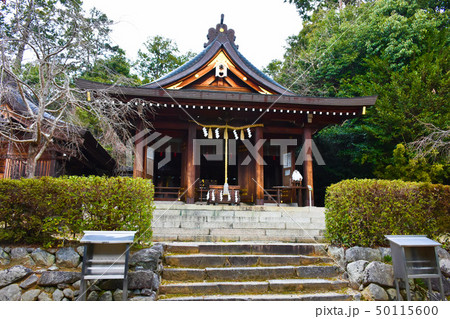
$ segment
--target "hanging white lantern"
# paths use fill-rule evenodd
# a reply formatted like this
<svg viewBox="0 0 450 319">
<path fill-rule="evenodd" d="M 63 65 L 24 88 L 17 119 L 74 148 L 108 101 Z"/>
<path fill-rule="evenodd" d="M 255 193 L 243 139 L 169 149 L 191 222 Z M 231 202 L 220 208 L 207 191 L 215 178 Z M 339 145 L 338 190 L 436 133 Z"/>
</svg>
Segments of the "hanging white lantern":
<svg viewBox="0 0 450 319">
<path fill-rule="evenodd" d="M 247 128 L 248 138 L 251 138 L 252 136 L 250 128 Z"/>
<path fill-rule="evenodd" d="M 206 128 L 204 126 L 203 129 L 203 133 L 205 138 L 208 137 L 208 132 Z"/>
</svg>

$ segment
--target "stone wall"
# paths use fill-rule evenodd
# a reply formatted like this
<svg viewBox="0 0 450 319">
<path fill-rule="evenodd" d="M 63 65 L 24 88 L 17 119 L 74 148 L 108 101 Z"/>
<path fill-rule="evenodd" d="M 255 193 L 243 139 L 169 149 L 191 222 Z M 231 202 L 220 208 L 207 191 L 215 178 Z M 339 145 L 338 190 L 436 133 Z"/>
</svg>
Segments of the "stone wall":
<svg viewBox="0 0 450 319">
<path fill-rule="evenodd" d="M 27 301 L 42 300 L 67 301 L 76 300 L 79 294 L 83 252 L 84 246 L 55 249 L 48 249 L 24 247 L 0 247 L 0 301 L 15 301 L 22 300 Z M 128 275 L 128 300 L 156 300 L 161 278 L 163 248 L 162 244 L 156 244 L 151 247 L 132 253 L 130 259 L 130 269 Z M 95 282 L 90 280 L 86 299 L 91 301 L 98 300 L 103 301 L 122 300 L 122 280 L 100 280 Z"/>
<path fill-rule="evenodd" d="M 366 300 L 380 300 L 384 301 L 391 300 L 397 300 L 394 279 L 394 273 L 391 261 L 391 249 L 381 247 L 376 249 L 361 247 L 354 247 L 346 249 L 340 247 L 328 246 L 328 252 L 342 268 L 346 270 L 346 274 L 352 288 L 361 291 L 362 298 Z M 438 247 L 438 254 L 440 261 L 440 267 L 443 275 L 444 291 L 446 296 L 450 296 L 450 255 L 445 249 Z M 409 281 L 412 291 L 411 296 L 412 300 L 427 300 L 427 289 L 418 282 Z M 439 284 L 437 279 L 432 279 L 432 289 L 436 292 L 436 296 L 439 296 Z M 405 289 L 401 289 L 401 300 L 406 300 L 406 293 Z"/>
</svg>

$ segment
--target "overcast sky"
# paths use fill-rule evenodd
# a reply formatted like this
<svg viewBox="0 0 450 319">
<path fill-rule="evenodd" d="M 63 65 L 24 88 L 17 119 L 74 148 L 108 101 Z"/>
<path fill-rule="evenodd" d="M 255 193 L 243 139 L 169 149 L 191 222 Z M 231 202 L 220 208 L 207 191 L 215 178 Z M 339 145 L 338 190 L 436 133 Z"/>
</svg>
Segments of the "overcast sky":
<svg viewBox="0 0 450 319">
<path fill-rule="evenodd" d="M 239 51 L 258 68 L 263 69 L 272 59 L 282 59 L 288 36 L 298 34 L 301 28 L 301 20 L 294 5 L 286 3 L 282 0 L 160 0 L 129 0 L 125 1 L 113 0 L 84 0 L 84 6 L 86 10 L 95 7 L 104 13 L 115 22 L 111 36 L 113 42 L 125 50 L 129 59 L 135 59 L 139 48 L 148 37 L 159 35 L 175 40 L 182 54 L 189 50 L 198 53 L 203 50 L 203 44 L 207 41 L 206 37 L 208 29 L 219 23 L 221 13 L 225 14 L 224 23 L 230 28 L 235 30 L 236 39 L 235 43 L 239 46 Z"/>
</svg>

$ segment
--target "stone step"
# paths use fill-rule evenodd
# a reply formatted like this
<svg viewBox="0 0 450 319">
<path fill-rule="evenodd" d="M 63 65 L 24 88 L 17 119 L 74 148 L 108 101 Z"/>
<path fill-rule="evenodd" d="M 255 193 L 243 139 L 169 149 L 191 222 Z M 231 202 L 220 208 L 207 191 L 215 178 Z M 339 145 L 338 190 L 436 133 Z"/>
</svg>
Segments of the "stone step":
<svg viewBox="0 0 450 319">
<path fill-rule="evenodd" d="M 325 208 L 313 207 L 287 207 L 265 206 L 250 206 L 244 205 L 238 206 L 216 205 L 191 205 L 179 203 L 166 203 L 158 202 L 153 213 L 152 229 L 154 241 L 202 241 L 206 242 L 235 241 L 265 241 L 298 243 L 303 242 L 324 242 L 325 220 Z"/>
<path fill-rule="evenodd" d="M 310 265 L 316 263 L 332 263 L 333 259 L 329 257 L 292 255 L 221 255 L 213 254 L 193 254 L 189 255 L 165 255 L 165 263 L 170 266 L 175 267 L 185 267 L 189 268 L 196 267 L 202 268 L 211 267 L 221 267 L 244 266 L 273 266 L 294 265 L 292 266 Z"/>
<path fill-rule="evenodd" d="M 280 206 L 280 207 L 269 205 L 260 206 L 246 205 L 235 206 L 225 205 L 197 205 L 175 204 L 168 202 L 160 202 L 156 201 L 154 213 L 156 215 L 164 214 L 166 212 L 171 212 L 171 214 L 178 214 L 178 215 L 195 213 L 196 214 L 209 214 L 213 215 L 222 214 L 245 215 L 260 216 L 266 214 L 276 216 L 288 216 L 294 214 L 308 214 L 308 216 L 323 215 L 325 211 L 325 207 L 294 207 Z"/>
<path fill-rule="evenodd" d="M 213 229 L 241 229 L 245 230 L 250 229 L 288 229 L 321 230 L 325 228 L 325 221 L 297 221 L 293 220 L 268 222 L 247 220 L 243 221 L 229 220 L 211 220 L 207 221 L 194 219 L 186 221 L 173 218 L 165 218 L 155 221 L 152 225 L 152 229 L 163 228 L 161 229 L 171 228 L 194 229 L 204 228 Z"/>
<path fill-rule="evenodd" d="M 154 232 L 152 237 L 153 241 L 158 242 L 178 241 L 187 242 L 231 242 L 258 241 L 271 242 L 294 243 L 323 243 L 327 242 L 324 236 L 302 236 L 286 235 L 282 234 L 278 236 L 274 235 L 268 236 L 252 236 L 235 234 L 231 235 L 222 235 L 218 236 L 206 235 L 190 234 L 178 235 L 173 233 L 171 234 L 166 234 L 162 231 L 158 233 Z"/>
<path fill-rule="evenodd" d="M 164 268 L 162 274 L 162 284 L 159 290 L 159 299 L 164 300 L 253 300 L 318 300 L 322 301 L 353 300 L 353 294 L 346 281 L 340 279 L 342 271 L 326 253 L 326 245 L 315 243 L 291 243 L 252 241 L 240 241 L 236 242 L 180 242 L 164 243 Z"/>
<path fill-rule="evenodd" d="M 190 243 L 176 242 L 171 243 L 165 243 L 165 253 L 168 254 L 172 253 L 179 254 L 187 253 L 202 254 L 258 254 L 265 255 L 269 254 L 278 255 L 298 255 L 321 256 L 327 256 L 326 249 L 326 245 L 314 243 L 282 243 L 260 242 L 244 242 L 222 243 L 214 243 L 194 242 Z"/>
<path fill-rule="evenodd" d="M 340 280 L 333 280 L 320 278 L 312 279 L 279 279 L 269 280 L 269 286 L 271 291 L 276 292 L 285 292 L 296 291 L 313 290 L 318 291 L 322 290 L 326 290 L 326 291 L 343 289 L 348 287 L 348 282 Z"/>
<path fill-rule="evenodd" d="M 238 282 L 205 282 L 164 284 L 160 286 L 159 292 L 161 295 L 178 294 L 194 295 L 231 294 L 265 294 L 271 292 L 301 292 L 314 290 L 315 291 L 327 291 L 343 289 L 347 287 L 347 282 L 338 280 L 320 279 L 275 279 L 277 280 Z"/>
<path fill-rule="evenodd" d="M 229 220 L 226 218 L 233 218 L 237 221 L 244 221 L 248 219 L 253 221 L 258 220 L 265 222 L 290 221 L 295 220 L 302 221 L 315 220 L 319 221 L 326 217 L 323 212 L 308 213 L 310 212 L 290 212 L 286 213 L 282 212 L 260 212 L 254 213 L 234 211 L 209 211 L 205 212 L 197 211 L 179 211 L 173 210 L 159 211 L 155 210 L 153 214 L 154 219 L 166 218 L 169 219 L 190 220 L 201 219 L 205 221 L 224 218 L 222 220 Z"/>
<path fill-rule="evenodd" d="M 352 294 L 329 292 L 325 293 L 307 294 L 272 294 L 250 295 L 218 295 L 196 296 L 189 296 L 173 297 L 163 298 L 159 300 L 166 301 L 350 301 L 355 299 Z"/>
<path fill-rule="evenodd" d="M 308 229 L 293 229 L 259 228 L 255 227 L 254 229 L 246 228 L 210 228 L 206 226 L 205 227 L 195 228 L 166 227 L 152 227 L 152 229 L 154 234 L 181 235 L 201 235 L 224 236 L 246 236 L 250 237 L 279 236 L 298 236 L 302 237 L 309 236 L 317 236 L 322 234 L 322 230 L 320 228 Z"/>
<path fill-rule="evenodd" d="M 313 229 L 292 229 L 258 228 L 251 229 L 245 228 L 240 229 L 230 228 L 210 228 L 206 226 L 205 227 L 195 228 L 164 227 L 152 227 L 153 235 L 166 235 L 189 236 L 194 236 L 209 235 L 213 237 L 243 237 L 256 240 L 262 240 L 259 238 L 270 237 L 278 237 L 282 236 L 289 237 L 308 237 L 323 236 L 323 230 L 319 228 Z"/>
<path fill-rule="evenodd" d="M 174 281 L 223 281 L 227 280 L 232 281 L 262 281 L 271 279 L 288 278 L 330 278 L 335 277 L 341 274 L 339 266 L 273 266 L 271 267 L 233 267 L 219 268 L 215 267 L 202 269 L 196 268 L 164 268 L 162 276 L 163 280 Z"/>
<path fill-rule="evenodd" d="M 310 211 L 306 210 L 299 210 L 298 208 L 294 211 L 244 211 L 222 210 L 196 210 L 192 209 L 188 210 L 155 210 L 153 213 L 153 227 L 173 227 L 190 228 L 203 227 L 207 224 L 209 228 L 259 228 L 263 229 L 267 228 L 282 229 L 324 229 L 325 225 L 325 216 L 323 208 Z"/>
</svg>

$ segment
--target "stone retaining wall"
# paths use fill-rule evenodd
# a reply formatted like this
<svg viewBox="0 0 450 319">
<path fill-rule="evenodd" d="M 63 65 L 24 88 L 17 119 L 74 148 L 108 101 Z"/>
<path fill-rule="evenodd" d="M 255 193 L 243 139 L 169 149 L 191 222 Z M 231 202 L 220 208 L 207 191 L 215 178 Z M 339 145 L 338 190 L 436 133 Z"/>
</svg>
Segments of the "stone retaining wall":
<svg viewBox="0 0 450 319">
<path fill-rule="evenodd" d="M 360 291 L 364 300 L 380 300 L 384 301 L 397 299 L 394 280 L 393 265 L 387 260 L 391 260 L 391 252 L 390 248 L 380 248 L 376 249 L 361 247 L 354 247 L 346 249 L 340 247 L 328 246 L 328 252 L 342 268 L 346 270 L 346 274 L 352 288 Z M 438 254 L 440 261 L 440 268 L 443 275 L 444 291 L 446 296 L 450 296 L 450 255 L 445 249 L 438 247 Z M 418 283 L 410 279 L 410 284 L 412 292 L 411 296 L 412 300 L 427 300 L 427 288 L 425 288 Z M 432 288 L 439 296 L 439 283 L 437 279 L 432 279 Z M 406 300 L 406 292 L 403 288 L 401 291 L 402 300 Z"/>
<path fill-rule="evenodd" d="M 16 301 L 20 300 L 27 301 L 41 300 L 67 301 L 76 300 L 79 294 L 83 252 L 84 246 L 55 249 L 49 249 L 22 247 L 0 247 L 0 301 Z M 156 244 L 149 248 L 140 250 L 130 255 L 130 270 L 128 276 L 128 300 L 156 300 L 161 279 L 163 247 L 161 244 Z M 98 300 L 103 301 L 122 300 L 122 280 L 99 280 L 98 282 L 89 281 L 90 288 L 87 292 L 87 300 L 93 301 Z"/>
</svg>

